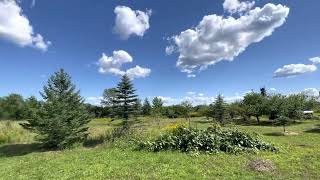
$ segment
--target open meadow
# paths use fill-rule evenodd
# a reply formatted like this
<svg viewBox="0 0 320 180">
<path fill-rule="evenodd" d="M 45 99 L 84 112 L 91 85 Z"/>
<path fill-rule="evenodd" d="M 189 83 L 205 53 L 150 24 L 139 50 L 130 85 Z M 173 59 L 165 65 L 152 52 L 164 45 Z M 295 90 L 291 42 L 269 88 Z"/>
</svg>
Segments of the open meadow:
<svg viewBox="0 0 320 180">
<path fill-rule="evenodd" d="M 248 153 L 237 155 L 222 153 L 209 154 L 203 153 L 197 154 L 183 153 L 175 151 L 151 152 L 137 150 L 135 142 L 131 139 L 152 138 L 173 128 L 178 124 L 187 124 L 184 118 L 173 119 L 163 119 L 156 121 L 148 117 L 138 119 L 132 126 L 133 131 L 129 137 L 122 137 L 113 141 L 109 138 L 111 130 L 121 125 L 121 120 L 112 121 L 108 118 L 94 119 L 89 124 L 90 137 L 84 145 L 70 150 L 56 151 L 46 151 L 40 148 L 34 140 L 34 135 L 19 127 L 19 122 L 11 121 L 0 121 L 1 130 L 0 139 L 0 179 L 187 179 L 277 179 L 320 179 L 320 157 L 320 121 L 316 120 L 299 121 L 287 127 L 287 132 L 294 132 L 297 134 L 285 136 L 281 135 L 282 127 L 273 125 L 264 120 L 259 126 L 254 123 L 250 125 L 227 125 L 251 133 L 258 133 L 262 139 L 273 144 L 279 148 L 279 152 L 268 152 Z M 272 170 L 261 172 L 253 169 L 249 164 L 257 160 L 266 160 L 272 162 Z M 192 127 L 201 129 L 211 125 L 213 121 L 208 121 L 204 118 L 192 118 L 191 123 Z"/>
</svg>

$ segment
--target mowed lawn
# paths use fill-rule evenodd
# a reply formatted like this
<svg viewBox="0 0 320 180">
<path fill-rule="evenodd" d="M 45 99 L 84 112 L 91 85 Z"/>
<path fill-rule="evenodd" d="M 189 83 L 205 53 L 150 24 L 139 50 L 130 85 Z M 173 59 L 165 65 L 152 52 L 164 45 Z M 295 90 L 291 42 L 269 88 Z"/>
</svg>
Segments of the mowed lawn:
<svg viewBox="0 0 320 180">
<path fill-rule="evenodd" d="M 79 147 L 72 150 L 56 151 L 42 151 L 36 148 L 37 144 L 32 144 L 30 138 L 35 136 L 25 132 L 16 124 L 11 127 L 16 131 L 21 131 L 19 138 L 11 140 L 11 144 L 6 144 L 0 145 L 0 179 L 320 179 L 320 121 L 312 120 L 305 121 L 289 126 L 286 130 L 299 134 L 294 136 L 280 136 L 278 133 L 282 131 L 282 127 L 276 127 L 266 123 L 263 125 L 236 125 L 236 128 L 245 131 L 259 134 L 263 140 L 270 142 L 280 149 L 279 153 L 265 152 L 261 152 L 257 154 L 249 154 L 233 155 L 222 153 L 208 155 L 204 154 L 196 155 L 177 152 L 163 152 L 155 153 L 135 150 L 133 142 L 128 139 L 117 140 L 113 143 L 107 142 L 100 144 L 99 138 L 107 136 L 109 130 L 120 125 L 121 121 L 110 121 L 110 119 L 95 119 L 90 124 L 90 128 L 92 143 L 87 147 Z M 163 119 L 159 122 L 155 121 L 150 118 L 141 118 L 137 122 L 133 127 L 141 138 L 142 135 L 155 136 L 165 131 L 178 123 L 185 123 L 185 119 Z M 258 172 L 248 167 L 248 162 L 259 159 L 271 160 L 276 168 L 270 172 Z M 192 127 L 203 128 L 207 127 L 211 124 L 203 118 L 194 118 L 192 121 Z M 24 143 L 23 137 L 27 137 Z M 7 123 L 3 121 L 0 124 Z M 4 126 L 0 126 L 3 130 Z"/>
</svg>

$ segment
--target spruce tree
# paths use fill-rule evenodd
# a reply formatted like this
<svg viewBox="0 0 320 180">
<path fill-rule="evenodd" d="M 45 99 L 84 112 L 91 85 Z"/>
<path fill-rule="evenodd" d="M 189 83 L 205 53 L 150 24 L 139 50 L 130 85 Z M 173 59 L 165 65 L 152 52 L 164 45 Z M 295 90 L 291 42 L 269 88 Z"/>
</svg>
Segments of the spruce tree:
<svg viewBox="0 0 320 180">
<path fill-rule="evenodd" d="M 142 108 L 142 114 L 145 115 L 151 115 L 152 108 L 150 104 L 150 103 L 147 98 L 144 100 L 144 102 Z"/>
<path fill-rule="evenodd" d="M 85 108 L 83 99 L 80 95 L 80 91 L 76 91 L 76 87 L 71 81 L 71 77 L 61 69 L 49 78 L 46 87 L 45 85 L 41 94 L 44 100 L 43 104 L 32 119 L 28 120 L 27 123 L 22 124 L 23 128 L 29 129 L 37 133 L 46 147 L 63 149 L 69 147 L 78 142 L 82 142 L 86 138 L 88 127 L 86 126 L 89 121 L 89 117 Z"/>
<path fill-rule="evenodd" d="M 214 105 L 212 106 L 213 110 L 213 115 L 214 119 L 221 123 L 225 123 L 225 122 L 227 118 L 227 112 L 226 105 L 222 96 L 222 95 L 219 94 L 216 99 Z"/>
<path fill-rule="evenodd" d="M 138 100 L 137 97 L 137 95 L 135 95 L 135 91 L 136 91 L 133 86 L 133 84 L 129 77 L 126 74 L 122 76 L 121 80 L 118 84 L 116 90 L 116 99 L 115 97 L 114 102 L 116 113 L 116 115 L 120 118 L 124 119 L 125 121 L 123 122 L 127 123 L 127 122 L 130 117 L 130 116 L 135 115 L 136 109 L 137 109 L 137 105 L 136 105 Z"/>
</svg>

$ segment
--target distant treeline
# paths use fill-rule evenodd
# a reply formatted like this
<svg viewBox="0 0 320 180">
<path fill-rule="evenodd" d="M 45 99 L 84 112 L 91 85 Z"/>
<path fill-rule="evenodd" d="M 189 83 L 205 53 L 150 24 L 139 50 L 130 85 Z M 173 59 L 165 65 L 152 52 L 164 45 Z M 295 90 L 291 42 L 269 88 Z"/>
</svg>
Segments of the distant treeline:
<svg viewBox="0 0 320 180">
<path fill-rule="evenodd" d="M 193 106 L 190 102 L 186 101 L 176 105 L 166 106 L 160 98 L 156 97 L 150 102 L 147 98 L 142 103 L 139 99 L 136 103 L 135 116 L 152 116 L 172 118 L 202 117 L 215 118 L 217 111 L 223 111 L 222 115 L 224 119 L 232 119 L 236 118 L 249 119 L 254 116 L 259 122 L 259 118 L 263 115 L 267 115 L 270 119 L 275 119 L 282 115 L 294 119 L 300 119 L 303 115 L 303 111 L 310 110 L 318 113 L 320 105 L 316 97 L 309 96 L 302 94 L 293 94 L 289 95 L 273 94 L 268 94 L 262 87 L 261 92 L 252 92 L 245 95 L 243 100 L 231 103 L 225 103 L 222 96 L 220 96 L 220 107 L 216 107 L 216 104 L 219 99 L 209 105 L 201 105 Z M 18 94 L 9 94 L 8 96 L 0 97 L 0 119 L 9 119 L 16 120 L 31 119 L 34 112 L 41 107 L 43 101 L 38 100 L 33 96 L 25 98 Z M 114 108 L 112 105 L 112 89 L 106 89 L 103 94 L 102 106 L 98 106 L 89 104 L 85 104 L 87 110 L 92 118 L 110 117 L 114 117 Z"/>
</svg>

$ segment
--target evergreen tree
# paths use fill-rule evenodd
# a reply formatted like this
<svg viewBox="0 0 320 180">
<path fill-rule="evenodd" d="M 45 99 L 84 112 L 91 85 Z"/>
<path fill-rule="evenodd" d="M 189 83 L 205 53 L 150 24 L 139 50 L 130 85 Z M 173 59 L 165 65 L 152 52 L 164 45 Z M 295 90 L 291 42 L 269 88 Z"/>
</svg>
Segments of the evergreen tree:
<svg viewBox="0 0 320 180">
<path fill-rule="evenodd" d="M 35 96 L 30 96 L 27 100 L 26 98 L 25 104 L 26 108 L 25 117 L 26 119 L 30 119 L 34 117 L 38 109 L 39 110 L 41 106 L 41 103 L 37 100 Z"/>
<path fill-rule="evenodd" d="M 43 89 L 42 96 L 45 101 L 42 106 L 33 118 L 22 124 L 23 128 L 29 129 L 40 135 L 40 139 L 46 147 L 63 149 L 64 148 L 71 147 L 75 143 L 83 141 L 86 137 L 88 128 L 86 125 L 89 121 L 89 117 L 85 108 L 83 99 L 80 95 L 80 91 L 76 91 L 76 87 L 71 81 L 71 77 L 61 69 L 49 78 L 47 85 Z"/>
<path fill-rule="evenodd" d="M 122 76 L 121 80 L 118 84 L 116 90 L 116 97 L 113 102 L 114 102 L 116 113 L 116 115 L 120 118 L 124 119 L 126 124 L 127 121 L 130 117 L 131 116 L 135 114 L 137 108 L 136 103 L 137 105 L 137 95 L 135 95 L 135 90 L 131 81 L 129 77 L 126 74 Z"/>
<path fill-rule="evenodd" d="M 150 103 L 147 98 L 144 100 L 144 102 L 142 108 L 142 114 L 145 115 L 151 115 L 151 112 L 152 108 L 150 104 Z"/>
<path fill-rule="evenodd" d="M 143 114 L 142 113 L 142 106 L 141 101 L 142 100 L 138 99 L 137 100 L 134 107 L 135 109 L 134 115 L 136 119 L 139 115 Z"/>
<path fill-rule="evenodd" d="M 213 106 L 211 106 L 213 109 L 213 115 L 214 119 L 220 122 L 221 123 L 225 123 L 225 122 L 227 119 L 227 112 L 226 103 L 224 101 L 223 96 L 219 94 L 217 97 Z"/>
</svg>

